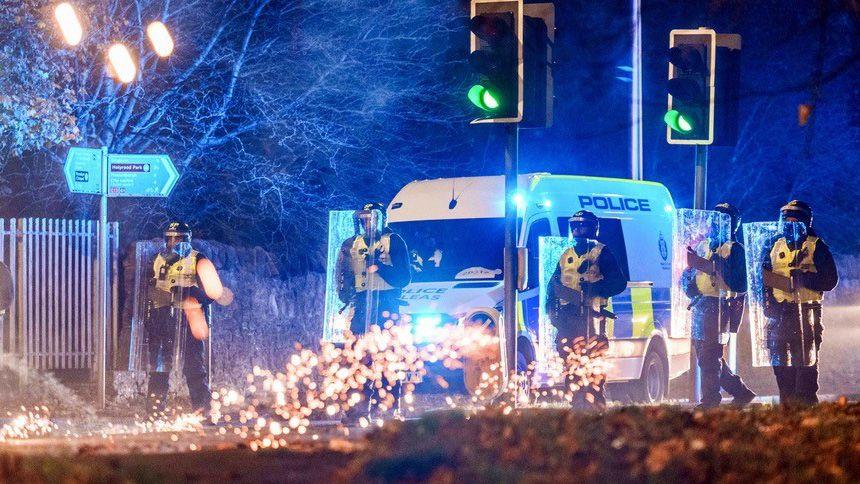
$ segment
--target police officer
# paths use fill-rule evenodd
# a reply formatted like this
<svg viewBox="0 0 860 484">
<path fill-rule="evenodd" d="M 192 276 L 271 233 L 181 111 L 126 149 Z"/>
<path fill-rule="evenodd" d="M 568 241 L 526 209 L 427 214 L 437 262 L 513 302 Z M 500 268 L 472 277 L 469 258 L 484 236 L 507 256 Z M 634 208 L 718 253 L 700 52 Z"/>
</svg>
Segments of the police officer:
<svg viewBox="0 0 860 484">
<path fill-rule="evenodd" d="M 793 200 L 781 208 L 780 214 L 783 221 L 802 223 L 806 233 L 796 237 L 788 232 L 777 239 L 770 248 L 765 270 L 777 276 L 772 278 L 765 277 L 765 313 L 768 318 L 767 341 L 782 403 L 817 404 L 818 378 L 817 354 L 822 340 L 823 327 L 821 322 L 823 293 L 832 290 L 838 284 L 838 276 L 833 257 L 828 247 L 813 229 L 813 213 L 809 205 L 803 201 Z M 789 280 L 791 289 L 786 290 L 785 284 L 775 282 L 781 278 Z"/>
<path fill-rule="evenodd" d="M 359 336 L 365 333 L 371 325 L 383 326 L 389 320 L 398 317 L 402 289 L 411 281 L 409 252 L 402 238 L 385 225 L 383 204 L 378 203 L 367 203 L 362 209 L 355 211 L 353 216 L 357 234 L 345 240 L 340 249 L 335 274 L 340 301 L 354 308 L 350 329 L 353 335 Z M 364 409 L 375 395 L 374 382 L 368 382 L 364 391 L 365 399 L 363 404 L 354 406 L 344 420 L 351 422 L 366 413 Z M 391 385 L 396 409 L 399 402 L 400 381 Z"/>
<path fill-rule="evenodd" d="M 207 337 L 211 302 L 219 297 L 223 289 L 215 271 L 216 281 L 208 283 L 205 289 L 200 277 L 200 268 L 205 266 L 214 272 L 214 268 L 209 260 L 191 246 L 192 233 L 187 224 L 180 222 L 171 222 L 164 232 L 165 248 L 154 258 L 147 310 L 146 333 L 149 353 L 150 371 L 148 390 L 150 412 L 164 410 L 169 388 L 169 374 L 174 362 L 182 365 L 193 408 L 205 412 L 210 408 L 210 394 L 205 341 Z M 202 318 L 193 318 L 194 314 L 200 314 Z"/>
<path fill-rule="evenodd" d="M 728 366 L 723 358 L 726 333 L 737 333 L 743 316 L 744 294 L 747 289 L 744 247 L 735 239 L 741 220 L 739 211 L 729 203 L 720 203 L 713 209 L 730 217 L 730 231 L 728 240 L 724 240 L 715 232 L 705 242 L 703 259 L 706 267 L 688 267 L 682 276 L 682 283 L 687 295 L 691 299 L 692 323 L 692 340 L 701 374 L 701 401 L 698 408 L 714 408 L 721 402 L 720 387 L 734 397 L 732 403 L 740 406 L 748 404 L 756 396 Z"/>
<path fill-rule="evenodd" d="M 595 339 L 602 342 L 607 342 L 605 331 L 605 318 L 612 315 L 606 311 L 609 298 L 624 291 L 628 282 L 611 250 L 596 239 L 599 232 L 599 222 L 597 217 L 589 211 L 582 210 L 575 213 L 569 220 L 569 235 L 573 243 L 561 256 L 547 287 L 546 305 L 551 323 L 558 330 L 557 348 L 561 357 L 566 358 L 572 344 L 576 338 Z M 604 382 L 599 382 L 599 390 L 585 389 L 594 396 L 594 402 L 601 408 L 605 405 Z"/>
</svg>

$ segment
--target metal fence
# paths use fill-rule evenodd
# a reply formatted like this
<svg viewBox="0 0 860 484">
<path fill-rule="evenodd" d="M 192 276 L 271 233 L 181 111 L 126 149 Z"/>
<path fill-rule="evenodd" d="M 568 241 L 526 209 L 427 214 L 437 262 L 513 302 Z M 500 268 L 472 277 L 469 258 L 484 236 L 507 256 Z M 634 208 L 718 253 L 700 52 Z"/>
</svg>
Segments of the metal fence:
<svg viewBox="0 0 860 484">
<path fill-rule="evenodd" d="M 98 348 L 99 316 L 100 290 L 98 253 L 99 225 L 96 221 L 34 218 L 19 219 L 0 219 L 0 261 L 10 268 L 15 292 L 13 303 L 3 316 L 0 331 L 0 350 L 18 355 L 33 369 L 96 369 Z M 116 355 L 118 315 L 118 223 L 109 223 L 109 247 L 110 297 L 108 303 L 110 318 L 106 337 L 107 349 Z"/>
</svg>

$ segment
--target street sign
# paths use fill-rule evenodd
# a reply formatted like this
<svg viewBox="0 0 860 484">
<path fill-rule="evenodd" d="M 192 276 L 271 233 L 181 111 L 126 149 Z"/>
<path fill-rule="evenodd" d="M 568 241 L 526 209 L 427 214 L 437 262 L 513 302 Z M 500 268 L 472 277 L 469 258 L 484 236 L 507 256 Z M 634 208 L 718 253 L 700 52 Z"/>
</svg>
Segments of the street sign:
<svg viewBox="0 0 860 484">
<path fill-rule="evenodd" d="M 102 149 L 97 149 L 73 147 L 68 152 L 64 169 L 64 174 L 71 193 L 101 194 L 101 181 L 102 171 L 101 167 Z"/>
<path fill-rule="evenodd" d="M 108 197 L 167 197 L 177 182 L 179 175 L 168 155 L 162 154 L 108 154 L 109 167 L 108 172 Z"/>
<path fill-rule="evenodd" d="M 71 193 L 100 194 L 98 253 L 99 267 L 99 277 L 102 293 L 98 303 L 99 323 L 95 336 L 96 346 L 96 371 L 99 399 L 102 409 L 105 405 L 106 377 L 107 368 L 106 355 L 109 290 L 108 277 L 108 197 L 167 197 L 177 182 L 179 175 L 168 155 L 164 154 L 147 155 L 143 154 L 108 154 L 108 148 L 95 149 L 74 147 L 69 150 L 63 172 Z"/>
</svg>

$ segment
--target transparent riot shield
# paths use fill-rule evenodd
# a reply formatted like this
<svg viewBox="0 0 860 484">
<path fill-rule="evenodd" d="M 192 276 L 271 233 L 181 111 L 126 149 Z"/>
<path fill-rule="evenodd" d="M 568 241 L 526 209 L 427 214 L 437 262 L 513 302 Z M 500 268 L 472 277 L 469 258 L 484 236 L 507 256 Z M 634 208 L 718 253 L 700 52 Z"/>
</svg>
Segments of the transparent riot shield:
<svg viewBox="0 0 860 484">
<path fill-rule="evenodd" d="M 129 354 L 129 370 L 148 373 L 148 394 L 164 395 L 169 391 L 174 394 L 184 394 L 185 379 L 184 370 L 186 364 L 202 365 L 208 387 L 212 377 L 209 369 L 211 362 L 210 308 L 203 287 L 184 287 L 178 283 L 176 274 L 168 269 L 174 265 L 174 271 L 182 271 L 184 265 L 193 264 L 199 267 L 188 246 L 179 253 L 166 250 L 162 242 L 146 241 L 136 243 L 135 268 Z M 200 281 L 197 275 L 192 278 Z"/>
<path fill-rule="evenodd" d="M 355 211 L 331 211 L 329 215 L 329 230 L 324 323 L 323 328 L 323 341 L 338 343 L 344 342 L 344 331 L 351 328 L 356 332 L 365 332 L 370 324 L 383 322 L 389 315 L 381 314 L 378 291 L 385 289 L 384 282 L 373 269 L 383 262 L 379 260 L 380 248 L 377 243 L 381 240 L 382 218 L 381 212 L 372 210 L 372 219 L 375 229 L 369 232 L 364 229 L 363 220 L 355 217 Z"/>
<path fill-rule="evenodd" d="M 583 318 L 588 336 L 605 335 L 607 330 L 605 326 L 614 316 L 607 312 L 611 309 L 611 305 L 604 307 L 595 307 L 591 298 L 567 287 L 567 283 L 561 284 L 562 280 L 568 276 L 561 275 L 559 281 L 553 281 L 552 277 L 559 266 L 559 261 L 566 251 L 574 246 L 574 242 L 565 237 L 540 237 L 539 242 L 539 282 L 540 286 L 539 317 L 539 340 L 538 361 L 543 370 L 553 371 L 552 365 L 558 363 L 557 356 L 561 356 L 557 346 L 558 331 L 552 320 L 578 314 L 577 318 Z M 565 316 L 559 316 L 559 304 L 575 305 L 577 309 L 564 311 Z"/>
<path fill-rule="evenodd" d="M 565 237 L 539 237 L 539 245 L 539 298 L 539 345 L 537 357 L 541 371 L 559 371 L 561 368 L 552 368 L 553 364 L 557 366 L 558 352 L 556 346 L 557 330 L 550 320 L 548 313 L 547 294 L 548 285 L 552 276 L 558 265 L 558 261 L 565 250 L 571 246 L 571 241 Z"/>
<path fill-rule="evenodd" d="M 349 253 L 347 252 L 349 248 L 344 246 L 345 242 L 356 234 L 353 211 L 330 211 L 329 215 L 325 307 L 323 327 L 323 340 L 329 342 L 340 343 L 344 342 L 344 331 L 349 329 L 354 313 L 356 293 L 354 287 L 354 281 L 347 266 Z"/>
<path fill-rule="evenodd" d="M 752 349 L 752 362 L 754 366 L 811 366 L 817 362 L 817 350 L 815 342 L 814 325 L 818 313 L 805 302 L 803 289 L 790 275 L 791 270 L 799 267 L 804 255 L 802 244 L 806 236 L 805 226 L 801 222 L 760 222 L 743 224 L 744 238 L 747 254 L 748 303 Z"/>
<path fill-rule="evenodd" d="M 716 249 L 730 238 L 731 228 L 730 217 L 726 214 L 710 210 L 678 209 L 674 220 L 671 301 L 672 314 L 670 332 L 671 337 L 691 337 L 695 339 L 706 339 L 706 335 L 715 338 L 723 334 L 727 334 L 728 328 L 727 320 L 729 316 L 727 306 L 722 301 L 728 296 L 725 284 L 720 282 L 713 254 Z"/>
</svg>

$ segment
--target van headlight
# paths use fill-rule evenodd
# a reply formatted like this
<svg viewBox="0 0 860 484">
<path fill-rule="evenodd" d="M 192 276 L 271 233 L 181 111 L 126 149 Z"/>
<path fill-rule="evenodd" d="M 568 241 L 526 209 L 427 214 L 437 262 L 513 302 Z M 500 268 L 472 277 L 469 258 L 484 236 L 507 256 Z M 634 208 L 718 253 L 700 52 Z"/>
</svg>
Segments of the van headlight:
<svg viewBox="0 0 860 484">
<path fill-rule="evenodd" d="M 438 313 L 426 313 L 424 314 L 412 314 L 413 335 L 415 343 L 432 343 L 437 342 L 443 339 L 444 335 L 442 330 L 444 325 L 450 323 L 448 316 Z"/>
</svg>

